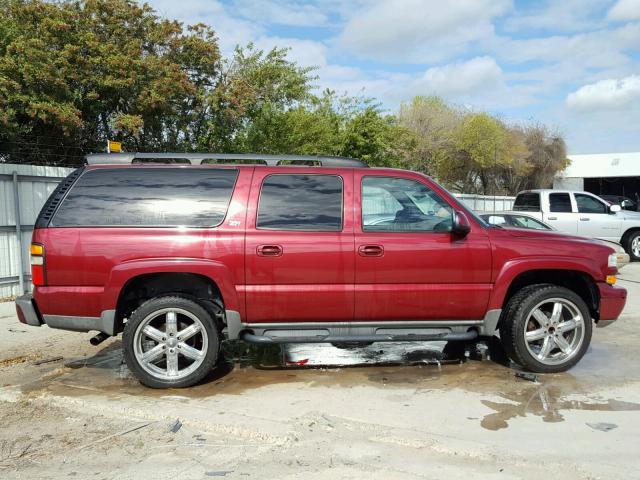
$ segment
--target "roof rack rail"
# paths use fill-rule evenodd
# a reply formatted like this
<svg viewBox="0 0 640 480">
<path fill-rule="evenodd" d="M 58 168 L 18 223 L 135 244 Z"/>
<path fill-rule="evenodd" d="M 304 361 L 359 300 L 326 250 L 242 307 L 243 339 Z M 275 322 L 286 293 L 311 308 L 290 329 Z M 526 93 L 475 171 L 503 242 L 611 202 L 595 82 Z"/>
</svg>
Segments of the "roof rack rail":
<svg viewBox="0 0 640 480">
<path fill-rule="evenodd" d="M 245 154 L 201 153 L 102 153 L 90 154 L 85 157 L 88 165 L 105 164 L 191 164 L 195 165 L 216 164 L 236 164 L 278 166 L 311 166 L 334 167 L 369 167 L 366 163 L 361 160 L 347 157 L 331 156 L 288 155 Z"/>
</svg>

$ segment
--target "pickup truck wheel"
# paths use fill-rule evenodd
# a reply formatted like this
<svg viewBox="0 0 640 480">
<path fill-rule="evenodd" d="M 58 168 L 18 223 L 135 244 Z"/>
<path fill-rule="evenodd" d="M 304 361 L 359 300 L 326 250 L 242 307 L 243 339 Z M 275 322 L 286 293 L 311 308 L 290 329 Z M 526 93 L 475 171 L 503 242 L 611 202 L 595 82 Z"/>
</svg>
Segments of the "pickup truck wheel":
<svg viewBox="0 0 640 480">
<path fill-rule="evenodd" d="M 631 234 L 627 240 L 627 244 L 625 245 L 627 253 L 628 253 L 632 261 L 640 261 L 640 231 L 636 231 Z"/>
<path fill-rule="evenodd" d="M 153 388 L 187 387 L 195 384 L 201 380 L 211 371 L 217 360 L 219 349 L 219 337 L 214 320 L 204 307 L 190 299 L 179 296 L 165 296 L 151 299 L 143 303 L 131 316 L 125 326 L 123 334 L 123 346 L 124 356 L 128 367 L 144 385 Z"/>
<path fill-rule="evenodd" d="M 590 343 L 592 332 L 591 316 L 585 302 L 571 290 L 553 285 L 544 284 L 526 287 L 512 298 L 505 311 L 505 316 L 500 326 L 500 335 L 506 353 L 518 364 L 534 372 L 547 373 L 566 371 L 577 363 L 585 353 Z"/>
</svg>

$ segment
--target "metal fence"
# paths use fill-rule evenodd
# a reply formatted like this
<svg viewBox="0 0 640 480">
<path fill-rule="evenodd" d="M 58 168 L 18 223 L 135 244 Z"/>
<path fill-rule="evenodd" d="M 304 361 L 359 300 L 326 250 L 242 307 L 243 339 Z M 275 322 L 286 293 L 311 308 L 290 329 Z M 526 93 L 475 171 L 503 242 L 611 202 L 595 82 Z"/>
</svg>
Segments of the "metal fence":
<svg viewBox="0 0 640 480">
<path fill-rule="evenodd" d="M 29 247 L 34 223 L 41 208 L 59 181 L 72 172 L 72 168 L 6 164 L 0 164 L 0 298 L 18 295 L 31 289 L 29 257 Z M 471 194 L 457 194 L 455 195 L 472 209 L 480 211 L 501 211 L 511 209 L 515 197 L 493 196 L 486 196 Z"/>
<path fill-rule="evenodd" d="M 7 164 L 0 164 L 0 298 L 10 297 L 30 290 L 31 286 L 30 278 L 29 249 L 33 225 L 42 206 L 59 181 L 70 173 L 73 169 L 61 167 L 55 167 Z"/>
<path fill-rule="evenodd" d="M 511 210 L 515 201 L 515 197 L 511 196 L 490 196 L 471 194 L 460 194 L 456 193 L 455 196 L 473 210 L 481 212 L 490 212 Z"/>
</svg>

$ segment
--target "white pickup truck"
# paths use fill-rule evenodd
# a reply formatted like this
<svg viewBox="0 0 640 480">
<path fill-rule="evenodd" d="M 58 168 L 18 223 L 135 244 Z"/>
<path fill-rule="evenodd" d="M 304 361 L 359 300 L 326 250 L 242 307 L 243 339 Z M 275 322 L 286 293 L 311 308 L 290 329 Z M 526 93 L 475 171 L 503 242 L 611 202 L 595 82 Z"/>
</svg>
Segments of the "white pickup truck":
<svg viewBox="0 0 640 480">
<path fill-rule="evenodd" d="M 552 226 L 559 231 L 566 233 L 619 242 L 626 250 L 632 261 L 640 261 L 640 212 L 622 211 L 620 205 L 608 205 L 605 201 L 590 193 L 581 191 L 541 190 L 529 190 L 518 193 L 514 203 L 513 210 L 527 213 Z"/>
</svg>

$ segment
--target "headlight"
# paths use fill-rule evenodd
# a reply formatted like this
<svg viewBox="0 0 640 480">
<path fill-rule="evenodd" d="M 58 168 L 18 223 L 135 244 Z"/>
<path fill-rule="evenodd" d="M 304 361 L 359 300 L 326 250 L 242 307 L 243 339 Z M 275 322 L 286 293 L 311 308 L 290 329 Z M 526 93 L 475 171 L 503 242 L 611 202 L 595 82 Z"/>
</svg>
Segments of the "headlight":
<svg viewBox="0 0 640 480">
<path fill-rule="evenodd" d="M 617 254 L 615 253 L 611 254 L 610 254 L 608 258 L 608 267 L 615 268 L 619 267 L 618 266 L 618 263 Z"/>
</svg>

